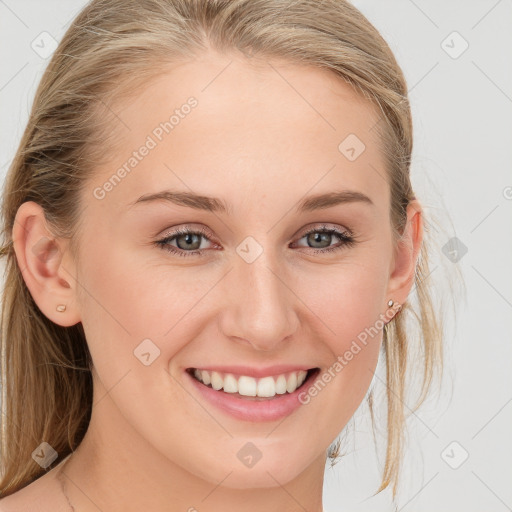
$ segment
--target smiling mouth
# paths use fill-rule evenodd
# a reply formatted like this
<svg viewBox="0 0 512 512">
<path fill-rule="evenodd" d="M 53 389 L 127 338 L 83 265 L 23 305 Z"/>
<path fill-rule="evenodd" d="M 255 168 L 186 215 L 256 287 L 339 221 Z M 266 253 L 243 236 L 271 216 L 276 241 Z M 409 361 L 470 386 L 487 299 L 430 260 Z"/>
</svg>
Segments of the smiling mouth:
<svg viewBox="0 0 512 512">
<path fill-rule="evenodd" d="M 186 371 L 196 380 L 205 386 L 220 392 L 229 394 L 250 400 L 265 400 L 277 398 L 281 395 L 288 395 L 295 392 L 304 386 L 306 382 L 318 374 L 320 368 L 312 368 L 308 370 L 300 370 L 281 374 L 273 376 L 268 376 L 260 378 L 255 378 L 250 376 L 193 368 L 188 368 Z"/>
</svg>

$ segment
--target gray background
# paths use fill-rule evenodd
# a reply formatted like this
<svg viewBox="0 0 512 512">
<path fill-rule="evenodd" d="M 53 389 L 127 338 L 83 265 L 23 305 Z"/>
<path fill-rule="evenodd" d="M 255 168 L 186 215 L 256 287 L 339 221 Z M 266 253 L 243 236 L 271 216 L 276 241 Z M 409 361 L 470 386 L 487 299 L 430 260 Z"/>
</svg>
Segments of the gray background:
<svg viewBox="0 0 512 512">
<path fill-rule="evenodd" d="M 454 275 L 456 265 L 461 269 L 467 289 L 467 298 L 456 298 L 459 309 L 456 320 L 448 324 L 446 374 L 439 400 L 431 400 L 409 418 L 409 439 L 397 511 L 500 512 L 512 509 L 512 369 L 512 288 L 511 284 L 512 240 L 512 175 L 510 168 L 512 157 L 512 4 L 510 0 L 455 1 L 397 0 L 383 2 L 359 0 L 353 2 L 368 17 L 389 43 L 405 73 L 409 86 L 415 126 L 415 145 L 412 171 L 413 185 L 429 216 L 439 219 L 437 259 L 430 278 L 442 285 L 447 273 Z M 3 121 L 0 126 L 0 170 L 2 182 L 24 129 L 36 87 L 47 61 L 33 50 L 30 44 L 46 31 L 59 41 L 75 14 L 86 4 L 83 0 L 0 0 L 0 48 L 2 63 L 0 70 L 0 102 Z M 349 436 L 347 456 L 332 469 L 325 470 L 325 511 L 394 511 L 389 490 L 372 497 L 379 484 L 378 462 L 384 453 L 375 454 L 367 410 L 362 406 L 354 417 L 355 433 Z M 460 250 L 449 257 L 447 248 Z M 380 439 L 386 429 L 380 424 Z M 457 265 L 450 260 L 459 258 Z"/>
</svg>

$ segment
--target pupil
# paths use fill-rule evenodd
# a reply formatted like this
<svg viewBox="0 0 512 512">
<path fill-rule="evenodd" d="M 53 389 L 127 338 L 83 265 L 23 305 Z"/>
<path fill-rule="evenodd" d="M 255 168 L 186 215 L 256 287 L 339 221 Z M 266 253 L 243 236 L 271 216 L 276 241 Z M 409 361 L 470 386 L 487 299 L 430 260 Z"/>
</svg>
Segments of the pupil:
<svg viewBox="0 0 512 512">
<path fill-rule="evenodd" d="M 313 241 L 313 243 L 321 242 L 322 238 L 324 239 L 324 242 L 327 242 L 327 247 L 330 243 L 330 239 L 331 235 L 330 233 L 312 233 L 310 236 L 312 235 Z"/>
<path fill-rule="evenodd" d="M 185 243 L 188 244 L 194 243 L 191 240 L 192 236 L 197 238 L 195 239 L 199 239 L 199 236 L 195 234 L 191 234 L 189 233 L 181 236 L 184 237 L 186 241 Z M 198 246 L 197 244 L 197 240 L 196 241 L 196 246 L 194 247 L 181 247 L 181 245 L 179 241 L 181 237 L 177 237 L 177 244 L 180 248 L 185 249 L 198 249 L 200 245 L 200 242 Z"/>
</svg>

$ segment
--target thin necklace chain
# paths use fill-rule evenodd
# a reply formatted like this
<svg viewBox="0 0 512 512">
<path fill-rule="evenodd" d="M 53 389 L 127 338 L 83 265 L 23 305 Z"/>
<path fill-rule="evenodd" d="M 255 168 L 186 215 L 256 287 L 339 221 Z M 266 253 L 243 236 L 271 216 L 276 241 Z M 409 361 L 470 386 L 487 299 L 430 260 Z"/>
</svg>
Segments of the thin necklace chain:
<svg viewBox="0 0 512 512">
<path fill-rule="evenodd" d="M 58 474 L 57 477 L 60 483 L 61 490 L 65 497 L 72 512 L 76 512 L 74 506 L 72 505 L 70 500 L 66 492 L 65 487 L 66 482 L 64 480 L 62 473 L 64 469 L 64 468 L 69 461 L 69 458 L 64 464 Z"/>
</svg>

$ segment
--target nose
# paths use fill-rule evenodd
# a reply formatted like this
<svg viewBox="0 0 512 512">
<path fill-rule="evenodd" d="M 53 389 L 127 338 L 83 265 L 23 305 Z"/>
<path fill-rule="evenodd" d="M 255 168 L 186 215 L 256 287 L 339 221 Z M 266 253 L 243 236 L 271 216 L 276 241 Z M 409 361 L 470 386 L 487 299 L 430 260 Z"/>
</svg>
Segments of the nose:
<svg viewBox="0 0 512 512">
<path fill-rule="evenodd" d="M 296 307 L 300 301 L 293 292 L 293 280 L 286 268 L 270 255 L 270 251 L 263 251 L 261 255 L 254 261 L 250 263 L 238 256 L 234 257 L 234 266 L 223 281 L 222 297 L 226 299 L 222 301 L 223 306 L 220 311 L 220 328 L 223 334 L 230 339 L 249 344 L 255 349 L 261 351 L 274 351 L 297 330 L 298 320 Z"/>
</svg>

